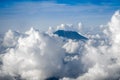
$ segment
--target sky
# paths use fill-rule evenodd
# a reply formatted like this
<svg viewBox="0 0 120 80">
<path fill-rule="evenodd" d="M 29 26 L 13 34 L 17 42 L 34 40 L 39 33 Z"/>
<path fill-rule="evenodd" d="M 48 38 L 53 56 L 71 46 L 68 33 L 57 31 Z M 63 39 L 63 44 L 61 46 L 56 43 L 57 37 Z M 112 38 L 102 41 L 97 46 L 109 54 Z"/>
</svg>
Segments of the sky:
<svg viewBox="0 0 120 80">
<path fill-rule="evenodd" d="M 106 24 L 110 19 L 112 15 L 113 15 L 115 11 L 120 9 L 120 0 L 0 0 L 0 33 L 4 33 L 5 32 L 9 29 L 20 31 L 25 31 L 31 27 L 33 27 L 40 30 L 40 31 L 44 31 L 48 29 L 48 27 L 55 27 L 61 24 L 70 24 L 77 25 L 77 23 L 82 22 L 85 28 L 88 29 L 92 27 L 97 27 L 102 24 Z"/>
</svg>

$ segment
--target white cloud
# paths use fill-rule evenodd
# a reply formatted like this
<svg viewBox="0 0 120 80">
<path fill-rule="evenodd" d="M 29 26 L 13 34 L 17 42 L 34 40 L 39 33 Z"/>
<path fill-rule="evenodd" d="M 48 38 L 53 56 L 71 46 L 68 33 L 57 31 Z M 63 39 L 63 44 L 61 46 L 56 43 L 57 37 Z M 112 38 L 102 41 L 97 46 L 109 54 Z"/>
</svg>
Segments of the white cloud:
<svg viewBox="0 0 120 80">
<path fill-rule="evenodd" d="M 10 30 L 5 34 L 3 41 L 1 41 L 0 46 L 4 46 L 5 48 L 3 52 L 1 51 L 3 54 L 0 54 L 0 79 L 7 79 L 13 80 L 16 78 L 18 78 L 30 80 L 36 79 L 37 80 L 44 80 L 51 77 L 56 77 L 61 79 L 62 80 L 91 80 L 107 80 L 111 79 L 116 80 L 120 78 L 120 50 L 119 51 L 120 45 L 120 31 L 120 14 L 118 10 L 112 17 L 110 22 L 108 23 L 107 27 L 105 27 L 102 35 L 99 34 L 95 35 L 91 35 L 94 37 L 91 37 L 88 41 L 84 42 L 81 41 L 67 40 L 56 35 L 52 34 L 52 28 L 50 29 L 51 31 L 46 33 L 47 32 L 41 32 L 32 28 L 24 33 L 14 32 Z M 56 29 L 53 30 L 63 29 L 68 30 L 73 30 L 78 31 L 77 28 L 72 27 L 69 25 L 66 26 L 62 25 Z M 105 39 L 101 39 L 103 35 L 107 37 Z M 104 34 L 104 33 L 105 30 L 107 34 L 108 35 Z"/>
<path fill-rule="evenodd" d="M 71 40 L 70 40 L 64 45 L 63 46 L 63 47 L 66 51 L 67 52 L 72 54 L 73 52 L 73 54 L 76 53 L 77 53 L 79 47 L 79 43 L 77 42 L 75 42 Z"/>
</svg>

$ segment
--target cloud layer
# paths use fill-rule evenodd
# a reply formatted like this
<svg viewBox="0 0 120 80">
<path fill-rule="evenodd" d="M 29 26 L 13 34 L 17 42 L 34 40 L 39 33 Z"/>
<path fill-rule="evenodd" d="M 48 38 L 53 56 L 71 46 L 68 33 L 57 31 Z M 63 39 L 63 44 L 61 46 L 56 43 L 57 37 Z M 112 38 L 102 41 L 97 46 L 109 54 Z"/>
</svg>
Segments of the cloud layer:
<svg viewBox="0 0 120 80">
<path fill-rule="evenodd" d="M 120 45 L 120 12 L 116 11 L 114 15 L 112 17 L 110 22 L 108 22 L 107 26 L 103 27 L 103 29 L 101 29 L 102 35 L 99 34 L 95 35 L 85 35 L 88 36 L 89 40 L 85 42 L 83 41 L 77 41 L 60 37 L 52 33 L 56 30 L 62 29 L 67 30 L 73 30 L 79 32 L 80 32 L 82 27 L 81 23 L 80 22 L 79 27 L 74 27 L 70 25 L 63 25 L 59 26 L 55 29 L 50 28 L 49 31 L 45 32 L 41 32 L 32 28 L 24 33 L 17 32 L 10 30 L 2 37 L 0 39 L 0 79 L 6 80 L 4 79 L 15 80 L 23 79 L 30 80 L 44 80 L 52 78 L 56 78 L 62 80 L 110 80 L 108 79 L 116 80 L 120 79 L 120 49 L 119 51 Z M 103 40 L 103 36 L 105 36 L 104 38 Z"/>
</svg>

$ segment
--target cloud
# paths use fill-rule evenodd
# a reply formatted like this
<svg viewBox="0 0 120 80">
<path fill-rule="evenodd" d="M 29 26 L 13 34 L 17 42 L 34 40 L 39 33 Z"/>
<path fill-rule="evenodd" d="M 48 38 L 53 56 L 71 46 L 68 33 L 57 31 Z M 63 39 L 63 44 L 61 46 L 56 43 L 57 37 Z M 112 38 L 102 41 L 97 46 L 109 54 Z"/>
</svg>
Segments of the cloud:
<svg viewBox="0 0 120 80">
<path fill-rule="evenodd" d="M 105 21 L 106 23 L 115 10 L 119 9 L 119 6 L 115 6 L 103 5 L 103 6 L 91 4 L 87 4 L 83 5 L 84 4 L 74 5 L 68 5 L 64 3 L 59 3 L 52 1 L 48 2 L 50 1 L 41 2 L 43 1 L 18 1 L 8 2 L 6 1 L 5 3 L 1 3 L 0 10 L 0 23 L 1 27 L 0 32 L 5 32 L 9 29 L 16 30 L 24 31 L 22 29 L 24 29 L 25 32 L 29 27 L 33 26 L 37 28 L 39 28 L 44 31 L 50 26 L 56 26 L 62 23 L 65 24 L 71 23 L 75 24 L 79 22 L 84 22 L 86 25 L 84 27 L 96 26 L 100 24 Z M 95 22 L 91 20 L 91 19 L 95 20 Z M 23 28 L 21 29 L 21 26 Z"/>
<path fill-rule="evenodd" d="M 1 12 L 0 14 L 3 15 L 14 15 L 18 14 L 19 16 L 19 14 L 23 15 L 26 14 L 33 15 L 37 13 L 46 12 L 82 12 L 80 13 L 87 12 L 94 12 L 92 11 L 97 10 L 99 12 L 103 11 L 101 10 L 105 11 L 109 11 L 107 10 L 112 9 L 109 5 L 99 6 L 100 5 L 89 4 L 81 5 L 83 4 L 77 5 L 73 5 L 75 6 L 64 4 L 65 3 L 61 4 L 60 4 L 53 2 L 14 2 L 13 4 L 9 4 L 6 6 L 0 7 L 2 9 L 0 10 Z M 116 8 L 115 9 L 119 7 L 120 6 L 112 6 Z"/>
<path fill-rule="evenodd" d="M 120 61 L 119 57 L 120 57 L 119 53 L 119 49 L 118 49 L 120 45 L 119 44 L 119 30 L 120 20 L 119 15 L 120 17 L 120 12 L 118 11 L 117 10 L 113 16 L 112 16 L 111 20 L 108 24 L 105 30 L 109 31 L 108 32 L 107 36 L 105 36 L 109 38 L 109 42 L 108 40 L 106 44 L 105 42 L 104 45 L 102 41 L 99 42 L 102 42 L 102 45 L 94 46 L 95 42 L 92 40 L 93 41 L 88 41 L 88 44 L 85 45 L 85 49 L 83 54 L 82 59 L 84 66 L 84 68 L 86 72 L 81 75 L 77 78 L 76 79 L 68 78 L 63 78 L 63 80 L 88 80 L 86 79 L 93 80 L 107 80 L 105 79 L 110 80 L 108 79 L 116 80 L 120 78 L 119 72 L 120 70 L 119 66 L 120 68 L 119 61 Z"/>
<path fill-rule="evenodd" d="M 40 32 L 40 31 L 33 28 L 23 33 L 17 32 L 10 30 L 5 34 L 3 38 L 1 38 L 0 47 L 0 79 L 7 79 L 12 80 L 19 79 L 34 80 L 32 79 L 39 80 L 45 80 L 51 78 L 57 78 L 61 80 L 87 80 L 85 79 L 94 80 L 110 80 L 108 79 L 116 80 L 120 78 L 120 54 L 119 56 L 120 49 L 119 51 L 120 44 L 119 46 L 120 37 L 119 33 L 120 27 L 119 29 L 120 21 L 120 12 L 116 11 L 114 15 L 112 16 L 111 21 L 100 31 L 104 34 L 100 34 L 88 36 L 89 40 L 85 42 L 81 41 L 77 41 L 69 39 L 65 39 L 58 36 L 57 36 L 51 32 L 53 32 L 59 29 L 68 30 L 72 30 L 72 29 L 78 32 L 79 32 L 79 27 L 72 27 L 68 24 L 67 27 L 63 25 L 60 26 L 55 29 L 50 28 L 49 31 L 45 32 Z M 103 38 L 102 40 L 103 36 L 107 36 L 104 39 Z M 78 26 L 82 26 L 81 24 Z"/>
</svg>

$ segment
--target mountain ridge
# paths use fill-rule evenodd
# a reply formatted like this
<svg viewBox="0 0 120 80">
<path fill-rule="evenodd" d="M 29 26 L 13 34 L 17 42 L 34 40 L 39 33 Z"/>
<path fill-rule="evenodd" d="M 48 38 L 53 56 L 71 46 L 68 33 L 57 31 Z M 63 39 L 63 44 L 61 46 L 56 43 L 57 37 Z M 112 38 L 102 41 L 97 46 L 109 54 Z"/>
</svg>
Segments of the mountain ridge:
<svg viewBox="0 0 120 80">
<path fill-rule="evenodd" d="M 73 31 L 68 31 L 62 30 L 58 30 L 53 33 L 56 34 L 61 37 L 64 37 L 68 39 L 77 40 L 87 40 L 89 39 L 85 37 L 78 33 L 79 32 Z"/>
</svg>

